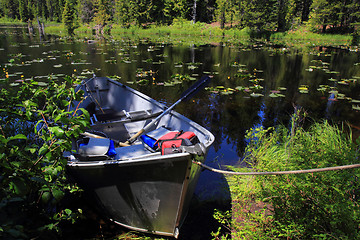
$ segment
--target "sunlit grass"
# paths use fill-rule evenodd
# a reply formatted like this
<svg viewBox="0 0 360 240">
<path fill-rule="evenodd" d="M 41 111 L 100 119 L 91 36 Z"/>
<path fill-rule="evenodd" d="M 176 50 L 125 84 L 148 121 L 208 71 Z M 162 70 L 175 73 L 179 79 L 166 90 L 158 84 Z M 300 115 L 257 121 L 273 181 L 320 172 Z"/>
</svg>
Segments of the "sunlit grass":
<svg viewBox="0 0 360 240">
<path fill-rule="evenodd" d="M 14 19 L 5 17 L 1 17 L 0 20 L 0 24 L 3 25 L 13 25 L 11 24 L 24 25 L 28 23 L 25 23 L 18 19 Z"/>
<path fill-rule="evenodd" d="M 271 176 L 233 176 L 227 177 L 232 197 L 232 216 L 225 213 L 220 214 L 220 220 L 232 218 L 226 227 L 232 229 L 233 237 L 237 239 L 275 239 L 279 238 L 300 239 L 328 238 L 345 239 L 352 239 L 358 235 L 359 210 L 358 189 L 357 179 L 359 175 L 359 170 L 349 170 L 306 174 Z M 328 122 L 316 123 L 306 130 L 299 126 L 299 117 L 294 115 L 295 119 L 290 130 L 284 127 L 265 129 L 250 129 L 248 136 L 252 139 L 246 149 L 245 159 L 252 165 L 252 171 L 258 172 L 318 168 L 351 164 L 358 162 L 358 147 L 353 142 L 350 135 L 344 133 L 345 129 L 330 125 Z M 233 170 L 242 171 L 251 171 L 243 168 Z"/>
<path fill-rule="evenodd" d="M 135 25 L 124 27 L 118 24 L 108 25 L 106 31 L 110 33 L 113 38 L 120 39 L 124 37 L 135 38 L 147 38 L 153 41 L 173 42 L 177 44 L 207 44 L 223 42 L 230 44 L 241 44 L 246 45 L 251 44 L 252 40 L 270 40 L 271 43 L 284 45 L 289 47 L 304 48 L 314 46 L 350 46 L 352 39 L 352 35 L 328 34 L 320 34 L 309 31 L 306 25 L 299 27 L 296 29 L 281 33 L 271 33 L 269 39 L 264 36 L 260 36 L 254 37 L 248 28 L 240 29 L 235 27 L 222 29 L 216 24 L 207 24 L 199 22 L 194 24 L 190 21 L 177 19 L 170 25 L 150 25 L 143 27 Z M 76 37 L 93 38 L 98 37 L 94 28 L 96 26 L 93 24 L 83 24 L 75 30 Z M 62 23 L 50 22 L 45 22 L 45 30 L 47 34 L 55 34 L 64 37 L 67 35 L 64 25 Z M 26 26 L 28 24 L 17 20 L 5 18 L 1 18 L 0 23 L 4 25 L 11 25 L 13 24 Z M 37 23 L 33 20 L 33 26 L 36 27 Z M 110 35 L 104 35 L 105 38 Z"/>
<path fill-rule="evenodd" d="M 312 32 L 307 29 L 305 25 L 294 30 L 292 30 L 282 33 L 276 33 L 272 34 L 270 40 L 274 42 L 294 43 L 305 44 L 312 44 L 317 46 L 320 45 L 350 45 L 352 40 L 352 35 L 330 34 L 321 34 Z"/>
</svg>

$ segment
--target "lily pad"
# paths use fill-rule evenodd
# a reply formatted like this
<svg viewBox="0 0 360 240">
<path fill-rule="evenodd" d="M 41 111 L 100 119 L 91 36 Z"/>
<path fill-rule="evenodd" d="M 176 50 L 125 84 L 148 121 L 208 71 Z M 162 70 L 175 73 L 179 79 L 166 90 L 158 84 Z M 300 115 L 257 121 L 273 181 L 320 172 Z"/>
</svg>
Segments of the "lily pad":
<svg viewBox="0 0 360 240">
<path fill-rule="evenodd" d="M 299 88 L 299 92 L 302 93 L 306 94 L 307 93 L 309 92 L 308 87 L 307 85 L 301 85 Z"/>
<path fill-rule="evenodd" d="M 253 97 L 261 97 L 265 95 L 258 93 L 257 93 L 251 93 L 250 96 Z"/>
<path fill-rule="evenodd" d="M 358 105 L 352 105 L 352 109 L 355 110 L 360 111 L 360 106 Z"/>
<path fill-rule="evenodd" d="M 48 83 L 44 82 L 38 82 L 37 85 L 40 86 L 48 86 Z"/>
<path fill-rule="evenodd" d="M 197 68 L 197 66 L 189 65 L 188 68 L 189 70 L 193 70 Z"/>
<path fill-rule="evenodd" d="M 274 93 L 274 92 L 270 94 L 269 97 L 275 98 L 280 97 L 285 97 L 285 95 L 278 93 Z"/>
</svg>

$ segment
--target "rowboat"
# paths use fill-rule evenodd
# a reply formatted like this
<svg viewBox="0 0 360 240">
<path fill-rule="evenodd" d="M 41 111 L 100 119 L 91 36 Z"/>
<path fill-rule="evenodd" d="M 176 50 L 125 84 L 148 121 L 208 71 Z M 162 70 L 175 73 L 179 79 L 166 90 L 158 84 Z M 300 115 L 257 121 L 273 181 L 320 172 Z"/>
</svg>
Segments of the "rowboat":
<svg viewBox="0 0 360 240">
<path fill-rule="evenodd" d="M 70 177 L 75 181 L 86 191 L 92 193 L 104 215 L 114 222 L 131 230 L 166 236 L 178 237 L 180 228 L 186 216 L 189 206 L 200 172 L 200 167 L 191 162 L 195 161 L 204 162 L 208 151 L 214 140 L 212 133 L 195 122 L 172 110 L 173 106 L 169 107 L 121 83 L 106 77 L 96 77 L 83 81 L 78 88 L 83 90 L 85 98 L 79 105 L 90 113 L 91 126 L 74 145 L 74 152 L 67 154 L 68 160 L 67 169 Z M 206 81 L 202 80 L 186 91 L 184 98 L 193 93 L 189 90 L 199 90 Z M 180 138 L 183 133 L 192 137 Z M 180 145 L 170 142 L 180 140 Z M 166 139 L 162 139 L 165 135 L 173 137 Z M 167 148 L 163 142 L 168 142 Z"/>
</svg>

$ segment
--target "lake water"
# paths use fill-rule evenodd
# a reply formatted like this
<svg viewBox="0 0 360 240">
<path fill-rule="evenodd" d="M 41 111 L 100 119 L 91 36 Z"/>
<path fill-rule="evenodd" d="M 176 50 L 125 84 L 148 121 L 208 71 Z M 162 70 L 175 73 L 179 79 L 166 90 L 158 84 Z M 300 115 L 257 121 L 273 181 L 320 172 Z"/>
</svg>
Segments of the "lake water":
<svg viewBox="0 0 360 240">
<path fill-rule="evenodd" d="M 14 82 L 20 79 L 34 78 L 40 81 L 46 81 L 49 74 L 60 81 L 64 75 L 74 75 L 86 78 L 95 74 L 99 76 L 111 76 L 169 106 L 177 100 L 180 96 L 196 79 L 205 74 L 210 74 L 214 76 L 208 90 L 200 92 L 190 100 L 177 106 L 175 110 L 208 128 L 215 135 L 216 140 L 210 151 L 206 164 L 215 167 L 238 164 L 245 146 L 244 133 L 252 127 L 261 125 L 266 127 L 281 124 L 287 125 L 295 107 L 301 108 L 308 113 L 309 119 L 314 120 L 327 119 L 335 123 L 348 122 L 352 127 L 355 135 L 360 128 L 360 55 L 357 49 L 350 49 L 343 47 L 316 47 L 298 50 L 281 46 L 269 47 L 258 43 L 248 46 L 225 43 L 219 43 L 199 46 L 142 39 L 131 40 L 127 37 L 117 41 L 111 39 L 95 41 L 84 39 L 73 40 L 50 36 L 40 39 L 38 35 L 30 36 L 25 28 L 0 28 L 0 63 L 3 67 L 11 58 L 17 58 L 16 62 L 8 66 L 10 77 Z M 203 171 L 196 192 L 196 198 L 201 201 L 223 202 L 230 199 L 227 185 L 223 176 L 215 173 Z M 178 81 L 184 75 L 189 76 L 190 80 Z M 0 78 L 5 78 L 3 72 Z"/>
</svg>

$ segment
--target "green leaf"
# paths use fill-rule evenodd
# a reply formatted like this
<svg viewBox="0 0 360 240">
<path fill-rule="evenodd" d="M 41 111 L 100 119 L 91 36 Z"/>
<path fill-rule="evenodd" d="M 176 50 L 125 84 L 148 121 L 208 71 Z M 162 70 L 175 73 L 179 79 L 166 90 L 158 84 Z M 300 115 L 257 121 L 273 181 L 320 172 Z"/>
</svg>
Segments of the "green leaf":
<svg viewBox="0 0 360 240">
<path fill-rule="evenodd" d="M 60 138 L 64 136 L 64 130 L 61 128 L 57 126 L 53 127 L 49 127 L 49 131 L 55 134 L 55 136 Z"/>
<path fill-rule="evenodd" d="M 46 184 L 46 180 L 45 182 L 44 179 L 39 177 L 32 177 L 31 180 L 38 183 L 45 184 Z"/>
<path fill-rule="evenodd" d="M 43 168 L 44 173 L 45 173 L 52 176 L 57 176 L 58 172 L 57 169 L 51 166 L 47 166 Z"/>
<path fill-rule="evenodd" d="M 23 139 L 21 140 L 25 140 L 28 138 L 24 135 L 22 134 L 18 134 L 14 136 L 8 138 L 8 141 L 14 140 L 18 140 Z"/>
<path fill-rule="evenodd" d="M 17 161 L 12 161 L 11 164 L 13 167 L 19 168 L 21 165 L 21 163 Z"/>
<path fill-rule="evenodd" d="M 61 200 L 65 194 L 63 191 L 57 189 L 53 189 L 52 192 L 52 194 L 57 201 Z"/>
<path fill-rule="evenodd" d="M 29 153 L 34 154 L 36 152 L 37 148 L 27 146 L 25 149 L 25 150 L 31 152 Z"/>
<path fill-rule="evenodd" d="M 20 196 L 23 196 L 28 193 L 28 190 L 27 185 L 24 179 L 20 178 L 14 178 L 10 183 L 10 187 L 14 192 L 16 194 Z"/>
<path fill-rule="evenodd" d="M 65 213 L 68 215 L 71 215 L 72 214 L 72 210 L 68 209 L 65 209 Z"/>
<path fill-rule="evenodd" d="M 47 191 L 45 192 L 43 192 L 41 196 L 41 199 L 43 203 L 48 203 L 50 201 L 51 197 L 51 193 Z"/>
<path fill-rule="evenodd" d="M 39 155 L 42 155 L 46 153 L 49 148 L 47 144 L 45 142 L 43 145 L 39 150 Z"/>
</svg>

